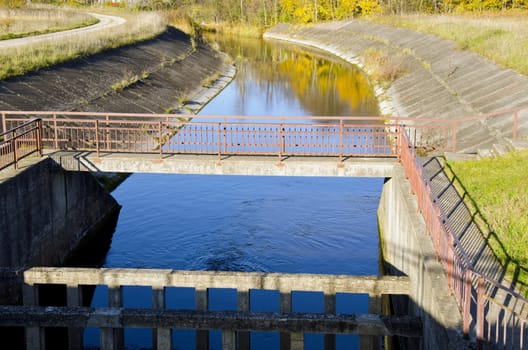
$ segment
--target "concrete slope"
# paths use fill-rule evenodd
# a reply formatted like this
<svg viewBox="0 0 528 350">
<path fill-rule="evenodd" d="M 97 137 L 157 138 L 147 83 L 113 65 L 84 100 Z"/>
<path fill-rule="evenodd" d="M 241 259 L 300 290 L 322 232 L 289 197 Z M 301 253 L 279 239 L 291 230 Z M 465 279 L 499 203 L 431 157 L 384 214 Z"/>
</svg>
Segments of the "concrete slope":
<svg viewBox="0 0 528 350">
<path fill-rule="evenodd" d="M 198 109 L 231 80 L 234 73 L 233 67 L 227 64 L 220 53 L 201 43 L 193 46 L 189 36 L 173 28 L 168 28 L 166 32 L 153 39 L 136 44 L 108 51 L 18 77 L 0 81 L 0 110 L 42 110 L 147 113 L 177 112 L 179 108 L 185 107 L 184 113 L 189 113 Z M 205 81 L 214 82 L 206 88 L 203 86 Z M 186 105 L 182 107 L 182 100 Z"/>
<path fill-rule="evenodd" d="M 491 112 L 517 106 L 528 105 L 528 78 L 511 70 L 502 68 L 471 52 L 459 50 L 455 43 L 430 35 L 420 33 L 410 30 L 354 20 L 349 21 L 325 23 L 309 26 L 278 25 L 263 35 L 267 39 L 276 39 L 319 48 L 334 54 L 350 62 L 361 66 L 360 58 L 367 49 L 379 49 L 400 61 L 404 74 L 395 80 L 387 90 L 377 89 L 379 97 L 382 113 L 396 116 L 429 117 L 441 119 L 457 118 Z M 458 148 L 460 152 L 474 153 L 480 148 L 490 148 L 493 144 L 502 142 L 503 137 L 511 137 L 513 121 L 494 124 L 490 122 L 475 121 L 466 125 L 458 134 Z M 528 110 L 520 117 L 519 137 L 528 139 Z"/>
</svg>

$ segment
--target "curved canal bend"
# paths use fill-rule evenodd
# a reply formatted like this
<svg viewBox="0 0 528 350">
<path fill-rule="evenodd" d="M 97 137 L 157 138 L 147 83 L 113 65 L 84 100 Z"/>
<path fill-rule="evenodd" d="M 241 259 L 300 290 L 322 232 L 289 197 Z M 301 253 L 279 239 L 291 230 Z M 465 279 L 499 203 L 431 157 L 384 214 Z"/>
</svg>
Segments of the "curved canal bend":
<svg viewBox="0 0 528 350">
<path fill-rule="evenodd" d="M 112 193 L 122 207 L 115 232 L 103 267 L 165 268 L 192 270 L 216 270 L 375 275 L 379 273 L 377 211 L 383 179 L 353 178 L 206 176 L 133 174 Z M 201 111 L 201 115 L 377 115 L 377 103 L 365 77 L 359 70 L 345 62 L 274 43 L 251 40 L 244 41 L 223 39 L 219 42 L 221 49 L 236 59 L 238 72 L 235 80 Z M 366 313 L 368 308 L 366 296 L 337 295 L 337 313 Z M 294 294 L 293 311 L 322 311 L 323 296 L 315 293 Z M 252 311 L 278 311 L 278 293 L 261 292 L 252 293 L 251 305 Z M 146 288 L 124 288 L 124 304 L 130 307 L 150 307 L 150 291 Z M 168 308 L 194 308 L 193 292 L 185 290 L 169 290 Z M 136 349 L 151 346 L 151 330 L 135 330 L 125 333 L 127 348 Z M 210 309 L 236 309 L 235 293 L 216 291 L 210 295 Z M 252 337 L 252 349 L 278 348 L 279 334 L 254 333 Z M 178 349 L 194 349 L 194 331 L 175 331 L 174 345 Z M 337 336 L 337 349 L 357 349 L 357 336 Z M 306 334 L 305 343 L 308 349 L 322 349 L 323 336 Z M 97 287 L 92 306 L 106 306 L 106 289 Z M 85 345 L 92 348 L 99 342 L 97 330 L 86 330 Z M 211 348 L 221 348 L 220 332 L 211 332 Z"/>
</svg>

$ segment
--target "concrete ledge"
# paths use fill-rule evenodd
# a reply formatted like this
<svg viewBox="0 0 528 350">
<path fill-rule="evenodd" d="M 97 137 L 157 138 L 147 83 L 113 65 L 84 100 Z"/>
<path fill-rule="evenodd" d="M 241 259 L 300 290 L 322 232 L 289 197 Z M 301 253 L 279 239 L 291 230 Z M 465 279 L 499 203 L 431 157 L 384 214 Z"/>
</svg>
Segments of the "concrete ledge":
<svg viewBox="0 0 528 350">
<path fill-rule="evenodd" d="M 378 213 L 380 224 L 380 236 L 383 258 L 388 267 L 389 272 L 396 274 L 404 274 L 410 277 L 411 283 L 411 291 L 409 297 L 409 305 L 393 305 L 397 314 L 407 313 L 421 318 L 424 326 L 424 331 L 422 349 L 449 349 L 458 350 L 471 348 L 469 341 L 464 338 L 462 331 L 462 316 L 458 308 L 457 303 L 448 286 L 446 274 L 436 256 L 431 238 L 426 233 L 425 223 L 417 207 L 416 199 L 410 190 L 410 186 L 403 173 L 403 168 L 394 173 L 393 177 L 387 180 L 383 189 Z"/>
<path fill-rule="evenodd" d="M 231 156 L 221 157 L 219 161 L 217 156 L 209 155 L 191 155 L 187 154 L 165 155 L 161 158 L 159 154 L 151 154 L 101 153 L 99 157 L 93 152 L 59 151 L 47 154 L 48 157 L 54 159 L 64 170 L 77 171 L 105 172 L 140 173 L 204 174 L 211 175 L 247 175 L 270 176 L 339 176 L 362 177 L 391 177 L 395 166 L 399 164 L 395 158 L 346 158 L 340 163 L 338 157 L 284 157 L 280 162 L 277 156 Z"/>
</svg>

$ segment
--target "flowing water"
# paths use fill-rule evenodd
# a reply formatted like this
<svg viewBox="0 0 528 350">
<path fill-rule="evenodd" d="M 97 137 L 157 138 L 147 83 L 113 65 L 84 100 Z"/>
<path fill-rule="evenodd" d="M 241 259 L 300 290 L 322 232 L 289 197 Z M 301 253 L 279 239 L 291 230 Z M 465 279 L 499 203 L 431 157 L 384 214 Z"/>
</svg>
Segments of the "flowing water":
<svg viewBox="0 0 528 350">
<path fill-rule="evenodd" d="M 379 254 L 376 213 L 383 179 L 357 178 L 213 176 L 133 174 L 114 191 L 113 195 L 122 206 L 117 226 L 103 267 L 169 268 L 173 269 L 202 270 L 328 273 L 362 275 L 377 275 Z M 236 59 L 238 72 L 236 79 L 202 110 L 200 116 L 215 115 L 377 115 L 377 104 L 366 79 L 354 66 L 311 52 L 256 40 L 224 40 L 219 42 L 221 49 Z M 344 294 L 337 296 L 337 313 L 367 313 L 367 296 L 352 296 Z M 322 293 L 294 293 L 293 311 L 322 311 Z M 253 311 L 278 311 L 278 292 L 261 292 L 252 293 L 251 307 Z M 124 288 L 124 304 L 130 307 L 150 307 L 150 289 Z M 194 302 L 192 291 L 172 288 L 168 293 L 168 308 L 193 308 Z M 126 331 L 126 348 L 136 349 L 151 347 L 151 330 Z M 229 291 L 214 291 L 210 297 L 210 309 L 236 309 L 236 297 Z M 251 340 L 253 349 L 278 349 L 278 334 L 254 333 Z M 194 331 L 175 331 L 174 345 L 178 349 L 194 349 Z M 338 349 L 357 349 L 357 336 L 337 336 Z M 107 289 L 98 286 L 91 305 L 105 307 Z M 319 335 L 307 335 L 305 341 L 308 349 L 322 348 L 323 337 Z M 84 343 L 89 347 L 98 346 L 97 330 L 87 330 Z M 221 349 L 220 332 L 211 332 L 211 349 Z"/>
</svg>

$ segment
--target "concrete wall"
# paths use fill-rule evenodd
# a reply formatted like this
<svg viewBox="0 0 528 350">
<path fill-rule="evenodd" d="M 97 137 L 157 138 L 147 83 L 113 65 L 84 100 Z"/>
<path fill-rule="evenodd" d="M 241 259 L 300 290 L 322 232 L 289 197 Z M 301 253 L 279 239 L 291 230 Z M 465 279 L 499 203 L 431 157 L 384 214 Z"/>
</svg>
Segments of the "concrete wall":
<svg viewBox="0 0 528 350">
<path fill-rule="evenodd" d="M 62 264 L 67 256 L 96 225 L 105 218 L 108 213 L 114 212 L 120 205 L 101 186 L 89 172 L 66 172 L 51 159 L 45 159 L 0 184 L 0 270 L 11 271 L 32 265 L 49 266 Z"/>
<path fill-rule="evenodd" d="M 422 319 L 424 332 L 421 344 L 407 344 L 411 349 L 419 348 L 431 350 L 460 349 L 470 349 L 469 344 L 462 336 L 462 318 L 455 299 L 449 291 L 445 272 L 435 256 L 432 240 L 426 233 L 424 220 L 418 211 L 416 199 L 411 193 L 409 184 L 401 170 L 396 171 L 393 177 L 386 180 L 383 189 L 378 212 L 380 227 L 380 243 L 387 273 L 409 275 L 411 283 L 411 288 L 409 299 L 405 302 L 398 301 L 391 303 L 397 313 L 418 316 Z"/>
</svg>

